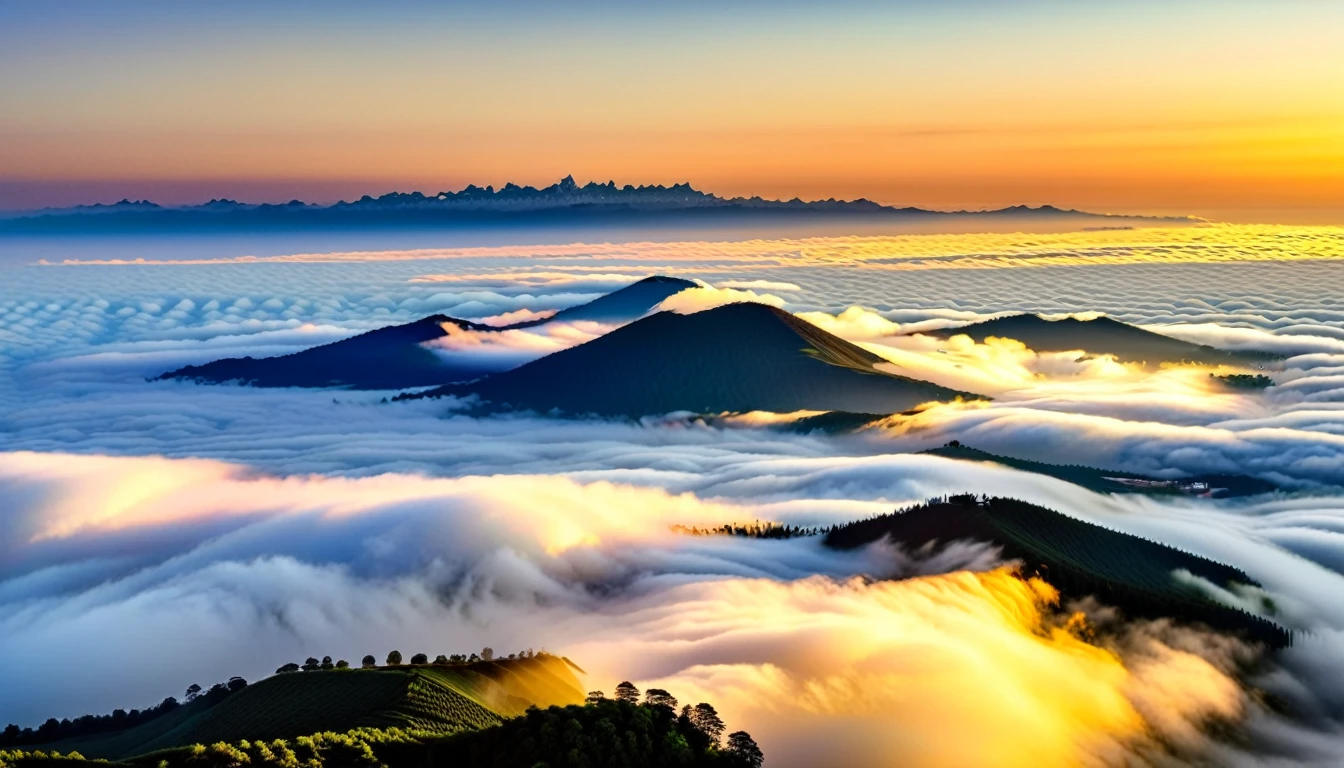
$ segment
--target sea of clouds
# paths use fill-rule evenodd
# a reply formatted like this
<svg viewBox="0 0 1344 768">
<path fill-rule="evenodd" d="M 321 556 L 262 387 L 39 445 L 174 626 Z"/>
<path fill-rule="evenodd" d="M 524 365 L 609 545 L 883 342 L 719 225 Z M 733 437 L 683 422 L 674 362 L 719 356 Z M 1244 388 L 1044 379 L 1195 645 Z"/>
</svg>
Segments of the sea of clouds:
<svg viewBox="0 0 1344 768">
<path fill-rule="evenodd" d="M 1344 498 L 1344 305 L 1338 229 L 1217 228 L 1041 235 L 948 236 L 497 248 L 196 261 L 188 249 L 168 263 L 22 265 L 0 272 L 0 722 L 40 720 L 151 704 L 191 683 L 261 675 L 307 656 L 546 648 L 573 658 L 599 689 L 626 678 L 718 704 L 731 725 L 755 733 L 775 766 L 815 764 L 820 743 L 833 764 L 866 765 L 899 749 L 912 763 L 1210 761 L 1326 763 L 1344 747 Z M 850 436 L 797 435 L 766 427 L 769 418 L 708 421 L 676 414 L 629 422 L 469 416 L 453 401 L 382 403 L 385 392 L 270 390 L 146 380 L 170 369 L 231 355 L 274 356 L 437 312 L 473 320 L 532 317 L 589 300 L 653 273 L 704 281 L 668 306 L 684 312 L 747 296 L 786 308 L 889 359 L 895 371 L 994 396 L 993 403 L 940 405 Z M 1221 637 L 1136 623 L 1110 635 L 1103 653 L 1052 627 L 1048 589 L 1003 576 L 997 552 L 966 545 L 933 560 L 880 545 L 853 554 L 826 551 L 816 539 L 749 541 L 675 535 L 668 527 L 765 520 L 820 526 L 875 514 L 936 494 L 965 491 L 1014 496 L 1238 565 L 1263 584 L 1265 592 L 1224 597 L 1259 611 L 1267 594 L 1299 642 L 1270 660 Z M 937 342 L 910 333 L 1010 312 L 1103 313 L 1197 342 L 1283 353 L 1267 392 L 1225 391 L 1198 369 L 1151 370 L 1002 343 Z M 1055 480 L 914 453 L 953 439 L 996 453 L 1149 472 L 1240 472 L 1279 482 L 1284 494 L 1227 502 L 1100 496 Z M 527 359 L 589 339 L 604 328 L 556 324 L 497 338 L 448 337 L 439 353 Z M 1239 723 L 1237 744 L 1206 736 L 1212 721 Z"/>
</svg>

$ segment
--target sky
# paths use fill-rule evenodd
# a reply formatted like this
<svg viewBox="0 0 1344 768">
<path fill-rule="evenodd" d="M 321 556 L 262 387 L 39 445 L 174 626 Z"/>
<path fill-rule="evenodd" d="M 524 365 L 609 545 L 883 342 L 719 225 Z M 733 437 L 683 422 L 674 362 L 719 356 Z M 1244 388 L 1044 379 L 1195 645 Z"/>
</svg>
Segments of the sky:
<svg viewBox="0 0 1344 768">
<path fill-rule="evenodd" d="M 0 14 L 0 208 L 25 208 L 138 198 L 181 204 L 228 196 L 253 201 L 332 201 L 399 189 L 432 192 L 472 184 L 551 183 L 564 175 L 637 184 L 686 181 L 724 195 L 867 198 L 891 204 L 953 209 L 1046 203 L 1105 212 L 1187 214 L 1240 222 L 1344 224 L 1344 4 L 1303 0 L 1080 3 L 951 1 L 947 2 L 741 3 L 528 3 L 232 4 L 211 8 L 162 2 L 5 4 Z"/>
</svg>

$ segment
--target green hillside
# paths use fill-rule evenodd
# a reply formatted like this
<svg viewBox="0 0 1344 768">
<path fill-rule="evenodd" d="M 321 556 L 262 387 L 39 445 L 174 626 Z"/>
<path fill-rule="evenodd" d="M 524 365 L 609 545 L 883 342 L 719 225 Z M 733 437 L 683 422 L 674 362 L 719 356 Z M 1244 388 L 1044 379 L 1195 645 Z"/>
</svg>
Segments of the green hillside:
<svg viewBox="0 0 1344 768">
<path fill-rule="evenodd" d="M 395 729 L 448 734 L 494 726 L 532 706 L 568 705 L 582 701 L 584 693 L 568 662 L 555 656 L 539 655 L 531 658 L 462 664 L 386 667 L 371 669 L 319 670 L 278 674 L 240 690 L 212 706 L 200 700 L 125 731 L 88 736 L 34 746 L 49 751 L 78 752 L 89 758 L 119 759 L 194 744 L 290 738 L 322 732 L 345 732 L 359 728 Z"/>
</svg>

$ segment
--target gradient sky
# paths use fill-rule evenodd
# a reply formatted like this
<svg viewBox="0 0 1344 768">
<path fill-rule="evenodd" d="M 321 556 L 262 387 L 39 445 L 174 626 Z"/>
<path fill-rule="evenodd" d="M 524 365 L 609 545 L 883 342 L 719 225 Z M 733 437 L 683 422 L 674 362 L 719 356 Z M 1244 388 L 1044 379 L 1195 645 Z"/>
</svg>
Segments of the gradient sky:
<svg viewBox="0 0 1344 768">
<path fill-rule="evenodd" d="M 434 191 L 475 183 L 550 183 L 561 176 L 635 183 L 682 181 L 716 192 L 787 197 L 867 197 L 888 203 L 957 208 L 1047 203 L 1112 212 L 1194 213 L 1227 220 L 1344 223 L 1344 3 L 1328 1 L 949 2 L 786 4 L 648 3 L 492 3 L 487 7 L 422 3 L 306 4 L 233 3 L 210 7 L 169 2 L 4 4 L 0 15 L 0 207 L 20 208 L 143 197 L 174 204 L 227 196 L 251 200 L 331 200 L 396 189 Z"/>
</svg>

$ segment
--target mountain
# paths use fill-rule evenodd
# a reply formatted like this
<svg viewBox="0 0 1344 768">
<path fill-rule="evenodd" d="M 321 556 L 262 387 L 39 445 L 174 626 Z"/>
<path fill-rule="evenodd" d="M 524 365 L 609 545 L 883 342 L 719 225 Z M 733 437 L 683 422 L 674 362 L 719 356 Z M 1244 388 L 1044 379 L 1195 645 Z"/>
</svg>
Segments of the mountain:
<svg viewBox="0 0 1344 768">
<path fill-rule="evenodd" d="M 1226 498 L 1266 493 L 1277 490 L 1278 486 L 1268 481 L 1244 475 L 1218 474 L 1192 475 L 1175 480 L 1116 470 L 1109 470 L 1079 465 L 1060 465 L 993 454 L 953 441 L 941 447 L 923 451 L 923 453 L 957 460 L 994 463 L 1020 470 L 1057 478 L 1100 493 L 1140 493 L 1156 495 L 1208 495 L 1212 497 Z"/>
<path fill-rule="evenodd" d="M 64 752 L 77 751 L 89 758 L 122 759 L 155 751 L 198 744 L 295 738 L 325 731 L 344 732 L 359 728 L 402 728 L 439 734 L 448 734 L 491 727 L 524 713 L 529 706 L 547 707 L 582 703 L 585 694 L 570 662 L 560 657 L 543 654 L 534 657 L 462 664 L 428 664 L 362 669 L 319 670 L 276 674 L 218 700 L 207 696 L 129 729 L 39 744 L 35 748 Z"/>
<path fill-rule="evenodd" d="M 183 379 L 206 383 L 238 382 L 260 387 L 344 387 L 356 389 L 400 389 L 470 380 L 499 370 L 512 364 L 466 355 L 452 362 L 421 345 L 448 335 L 445 325 L 472 331 L 491 332 L 536 326 L 553 321 L 591 320 L 609 323 L 627 322 L 640 317 L 668 297 L 697 284 L 678 278 L 655 276 L 637 282 L 583 305 L 568 308 L 549 318 L 500 327 L 487 326 L 438 314 L 406 324 L 386 327 L 288 355 L 266 358 L 231 358 L 185 367 L 162 374 L 159 379 Z"/>
<path fill-rule="evenodd" d="M 867 200 L 771 200 L 758 197 L 727 198 L 695 189 L 690 184 L 617 186 L 615 182 L 578 184 L 570 175 L 555 184 L 540 188 L 509 183 L 501 187 L 469 185 L 458 191 L 433 194 L 393 192 L 325 206 L 294 200 L 284 204 L 250 204 L 218 199 L 202 205 L 169 207 L 144 201 L 0 214 L 0 233 L 230 230 L 235 229 L 338 229 L 376 227 L 428 227 L 535 222 L 545 224 L 661 221 L 707 223 L 740 217 L 792 217 L 935 218 L 953 217 L 1044 218 L 1131 222 L 1143 220 L 1192 223 L 1190 218 L 1156 219 L 1095 214 L 1046 206 L 1034 208 L 1019 206 L 987 211 L 942 211 L 886 206 Z"/>
<path fill-rule="evenodd" d="M 1151 365 L 1186 362 L 1210 365 L 1249 366 L 1279 359 L 1273 355 L 1255 352 L 1232 352 L 1184 341 L 1136 327 L 1104 316 L 1089 320 L 1073 318 L 1050 320 L 1035 314 L 1016 314 L 964 326 L 925 332 L 929 335 L 944 338 L 964 334 L 981 343 L 990 336 L 1018 340 L 1037 352 L 1053 352 L 1079 350 L 1095 355 L 1110 354 L 1123 362 L 1139 362 Z"/>
<path fill-rule="evenodd" d="M 684 290 L 697 287 L 697 283 L 684 279 L 660 275 L 649 277 L 587 303 L 562 310 L 549 318 L 522 322 L 506 327 L 511 328 L 525 328 L 552 322 L 594 321 L 608 324 L 629 322 L 642 316 L 666 299 Z"/>
<path fill-rule="evenodd" d="M 885 538 L 913 550 L 963 540 L 991 543 L 1001 548 L 1003 558 L 1021 561 L 1024 574 L 1039 575 L 1060 591 L 1064 600 L 1092 596 L 1131 615 L 1157 619 L 1170 618 L 1236 632 L 1275 648 L 1290 644 L 1290 633 L 1268 620 L 1216 602 L 1197 587 L 1176 577 L 1178 570 L 1200 577 L 1223 589 L 1259 585 L 1242 570 L 1145 539 L 1072 518 L 1052 510 L 1016 500 L 965 495 L 939 499 L 900 511 L 838 527 L 827 533 L 824 542 L 830 547 L 847 551 Z"/>
<path fill-rule="evenodd" d="M 687 315 L 661 311 L 583 344 L 472 383 L 449 385 L 415 396 L 476 395 L 494 407 L 631 417 L 680 411 L 709 413 L 753 411 L 844 410 L 883 413 L 900 412 L 925 402 L 979 396 L 879 371 L 872 366 L 885 360 L 782 310 L 756 303 L 736 303 Z"/>
</svg>

